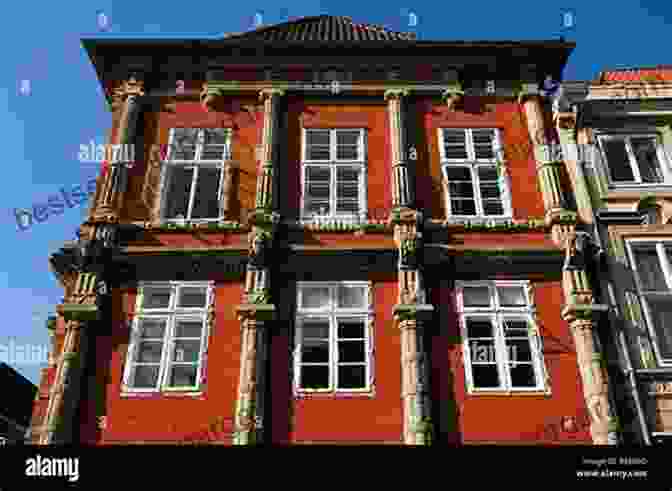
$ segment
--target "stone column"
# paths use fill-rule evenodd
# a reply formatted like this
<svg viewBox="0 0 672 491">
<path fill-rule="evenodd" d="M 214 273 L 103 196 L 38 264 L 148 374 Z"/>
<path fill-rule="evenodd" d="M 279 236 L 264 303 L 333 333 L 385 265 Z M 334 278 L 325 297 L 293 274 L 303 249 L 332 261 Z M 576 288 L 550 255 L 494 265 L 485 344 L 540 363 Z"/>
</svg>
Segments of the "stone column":
<svg viewBox="0 0 672 491">
<path fill-rule="evenodd" d="M 398 302 L 393 313 L 401 331 L 401 354 L 402 382 L 401 393 L 404 416 L 404 443 L 411 445 L 426 445 L 430 443 L 432 431 L 427 360 L 424 344 L 423 323 L 434 308 L 426 303 L 426 294 L 422 280 L 421 260 L 422 246 L 422 214 L 416 211 L 406 210 L 395 218 L 394 238 L 399 250 Z"/>
<path fill-rule="evenodd" d="M 560 170 L 561 164 L 552 153 L 546 133 L 543 111 L 538 97 L 527 95 L 524 104 L 524 108 L 527 118 L 528 129 L 534 149 L 534 153 L 537 164 L 537 171 L 547 216 L 547 220 L 551 220 L 557 215 L 561 214 L 567 207 L 565 196 L 561 185 Z"/>
<path fill-rule="evenodd" d="M 241 343 L 241 361 L 237 404 L 234 425 L 235 430 L 233 443 L 237 445 L 244 445 L 256 443 L 255 429 L 260 429 L 261 418 L 257 412 L 256 402 L 258 398 L 257 373 L 258 329 L 263 327 L 263 323 L 256 320 L 253 316 L 239 315 L 238 319 L 242 322 Z"/>
<path fill-rule="evenodd" d="M 566 238 L 566 258 L 563 270 L 563 286 L 566 302 L 561 317 L 569 323 L 576 349 L 577 361 L 582 381 L 585 402 L 590 414 L 591 420 L 590 432 L 595 444 L 604 445 L 613 445 L 618 443 L 617 422 L 609 397 L 609 380 L 604 359 L 598 351 L 594 336 L 595 320 L 596 315 L 607 310 L 606 306 L 594 304 L 594 298 L 586 270 L 586 257 L 590 250 L 589 236 L 584 232 L 573 232 Z"/>
<path fill-rule="evenodd" d="M 96 195 L 96 200 L 92 214 L 96 220 L 117 221 L 123 204 L 124 194 L 126 190 L 128 174 L 128 163 L 122 157 L 109 162 L 108 168 L 103 177 L 101 186 Z M 143 82 L 131 77 L 128 81 L 124 82 L 120 88 L 115 91 L 112 107 L 115 112 L 120 110 L 119 123 L 114 145 L 128 145 L 134 143 L 139 107 L 138 97 L 144 96 Z M 119 154 L 123 156 L 127 153 L 122 150 Z"/>
<path fill-rule="evenodd" d="M 71 389 L 78 389 L 79 385 L 75 379 L 83 371 L 86 352 L 86 341 L 85 324 L 79 321 L 69 321 L 66 325 L 66 331 L 62 353 L 58 362 L 56 376 L 50 392 L 50 397 L 42 433 L 39 440 L 39 444 L 47 445 L 58 443 L 71 443 L 74 422 L 72 419 L 78 398 Z"/>
<path fill-rule="evenodd" d="M 258 176 L 256 198 L 256 209 L 268 210 L 274 207 L 273 186 L 273 178 L 275 163 L 277 159 L 277 130 L 279 122 L 279 115 L 278 106 L 280 102 L 280 98 L 285 92 L 278 89 L 269 89 L 260 91 L 260 98 L 263 102 L 264 106 L 264 114 L 263 131 L 260 156 L 260 165 L 263 172 Z"/>
<path fill-rule="evenodd" d="M 409 90 L 387 90 L 384 95 L 388 103 L 388 113 L 390 124 L 390 147 L 392 159 L 392 177 L 393 181 L 392 190 L 392 202 L 394 208 L 403 208 L 412 206 L 413 202 L 413 198 L 408 175 L 405 119 L 403 97 L 409 94 Z"/>
</svg>

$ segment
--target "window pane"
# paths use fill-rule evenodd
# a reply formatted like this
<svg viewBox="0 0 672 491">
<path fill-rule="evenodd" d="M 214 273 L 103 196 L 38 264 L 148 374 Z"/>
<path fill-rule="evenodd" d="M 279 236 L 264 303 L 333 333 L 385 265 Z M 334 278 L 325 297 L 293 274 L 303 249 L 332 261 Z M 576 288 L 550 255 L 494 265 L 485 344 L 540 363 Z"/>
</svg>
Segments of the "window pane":
<svg viewBox="0 0 672 491">
<path fill-rule="evenodd" d="M 646 298 L 651 316 L 654 330 L 658 339 L 659 349 L 663 358 L 668 359 L 672 359 L 672 298 L 657 298 L 650 296 Z"/>
<path fill-rule="evenodd" d="M 529 327 L 528 323 L 524 320 L 503 319 L 504 333 L 505 337 L 529 337 Z"/>
<path fill-rule="evenodd" d="M 603 146 L 606 156 L 612 180 L 616 182 L 630 182 L 635 180 L 629 162 L 629 158 L 626 149 L 624 140 L 618 140 L 610 139 L 608 140 L 603 140 Z"/>
<path fill-rule="evenodd" d="M 306 389 L 325 389 L 329 388 L 329 366 L 321 366 L 303 365 L 300 369 L 300 387 Z"/>
<path fill-rule="evenodd" d="M 315 213 L 326 214 L 330 213 L 330 208 L 331 170 L 327 167 L 315 167 L 311 166 L 306 168 L 305 198 L 306 212 L 311 213 Z"/>
<path fill-rule="evenodd" d="M 359 145 L 361 134 L 361 132 L 357 130 L 348 130 L 344 131 L 336 131 L 337 141 L 337 145 L 342 145 L 355 146 Z"/>
<path fill-rule="evenodd" d="M 222 160 L 228 157 L 225 153 L 228 136 L 227 130 L 222 128 L 217 128 L 213 129 L 204 129 L 204 145 L 201 157 L 202 160 Z"/>
<path fill-rule="evenodd" d="M 476 215 L 476 205 L 474 200 L 470 200 L 460 199 L 456 200 L 451 198 L 451 214 L 456 215 L 472 216 Z"/>
<path fill-rule="evenodd" d="M 169 150 L 169 159 L 174 160 L 193 160 L 195 157 L 195 150 L 197 142 L 198 133 L 198 129 L 190 128 L 176 128 L 173 132 L 173 137 L 171 147 Z"/>
<path fill-rule="evenodd" d="M 329 294 L 329 287 L 304 287 L 302 290 L 302 302 L 301 307 L 306 308 L 318 308 L 327 307 L 330 301 Z"/>
<path fill-rule="evenodd" d="M 201 336 L 203 326 L 203 322 L 199 321 L 193 321 L 177 320 L 175 328 L 175 338 L 200 338 Z"/>
<path fill-rule="evenodd" d="M 484 216 L 499 216 L 504 214 L 504 208 L 502 203 L 503 202 L 499 201 L 488 200 L 483 202 L 484 212 Z"/>
<path fill-rule="evenodd" d="M 493 146 L 494 142 L 494 130 L 490 129 L 474 129 L 472 132 L 475 151 L 475 155 L 477 159 L 494 159 L 494 150 Z"/>
<path fill-rule="evenodd" d="M 487 319 L 478 319 L 468 318 L 466 321 L 467 334 L 468 338 L 493 338 L 494 334 L 493 327 L 491 321 Z"/>
<path fill-rule="evenodd" d="M 663 177 L 661 168 L 656 151 L 656 143 L 654 138 L 646 137 L 632 137 L 630 141 L 632 149 L 638 164 L 642 182 L 649 183 L 658 183 L 663 181 Z"/>
<path fill-rule="evenodd" d="M 506 342 L 508 358 L 510 362 L 532 362 L 532 354 L 529 339 L 507 339 Z"/>
<path fill-rule="evenodd" d="M 462 181 L 471 182 L 472 180 L 471 170 L 467 167 L 459 167 L 450 165 L 446 167 L 447 178 L 449 182 L 456 181 L 454 182 Z"/>
<path fill-rule="evenodd" d="M 140 343 L 139 342 L 136 359 L 135 361 L 141 363 L 160 363 L 163 344 L 162 342 L 150 341 L 151 342 L 144 341 Z"/>
<path fill-rule="evenodd" d="M 523 287 L 513 286 L 508 286 L 506 287 L 497 287 L 499 298 L 500 306 L 507 307 L 522 307 L 526 306 L 526 301 L 524 289 Z"/>
<path fill-rule="evenodd" d="M 338 366 L 338 389 L 361 389 L 366 387 L 365 374 L 365 366 Z"/>
<path fill-rule="evenodd" d="M 637 247 L 633 251 L 638 275 L 642 284 L 642 288 L 646 291 L 667 291 L 668 289 L 660 263 L 656 249 L 652 247 Z"/>
<path fill-rule="evenodd" d="M 194 172 L 194 168 L 187 168 L 180 166 L 171 166 L 169 169 L 169 174 L 168 178 L 169 182 L 168 190 L 166 196 L 166 218 L 170 219 L 175 218 L 179 218 L 183 219 L 187 218 L 187 213 Z"/>
<path fill-rule="evenodd" d="M 477 287 L 463 287 L 463 301 L 465 307 L 487 307 L 491 305 L 490 290 L 488 286 L 481 286 Z"/>
<path fill-rule="evenodd" d="M 468 158 L 465 140 L 465 130 L 459 129 L 443 129 L 444 146 L 445 158 L 450 159 L 466 160 Z"/>
<path fill-rule="evenodd" d="M 357 362 L 365 362 L 365 345 L 364 341 L 338 341 L 338 360 L 340 363 Z"/>
<path fill-rule="evenodd" d="M 157 384 L 158 379 L 159 367 L 155 365 L 151 366 L 136 366 L 134 370 L 134 376 L 131 385 L 134 388 L 155 388 Z"/>
<path fill-rule="evenodd" d="M 142 339 L 163 339 L 166 321 L 162 319 L 141 319 L 139 322 L 139 327 Z"/>
<path fill-rule="evenodd" d="M 170 367 L 169 380 L 169 387 L 192 387 L 196 385 L 197 370 L 197 366 L 191 365 L 173 365 Z"/>
<path fill-rule="evenodd" d="M 329 325 L 328 321 L 306 321 L 301 324 L 302 339 L 312 339 L 316 338 L 321 339 L 329 339 Z"/>
<path fill-rule="evenodd" d="M 304 339 L 302 344 L 301 357 L 301 363 L 329 363 L 329 344 L 328 340 Z"/>
<path fill-rule="evenodd" d="M 175 341 L 174 344 L 172 361 L 177 362 L 198 362 L 200 355 L 200 341 L 193 341 Z"/>
<path fill-rule="evenodd" d="M 537 386 L 535 373 L 532 364 L 517 364 L 510 366 L 510 370 L 512 387 L 533 387 Z"/>
<path fill-rule="evenodd" d="M 496 388 L 501 385 L 498 370 L 496 365 L 472 365 L 471 369 L 472 373 L 473 384 L 475 388 Z"/>
<path fill-rule="evenodd" d="M 172 291 L 171 287 L 147 287 L 143 289 L 142 309 L 147 309 L 168 308 Z M 164 322 L 162 321 L 146 320 L 145 322 Z"/>
<path fill-rule="evenodd" d="M 306 133 L 306 140 L 308 145 L 318 145 L 329 146 L 330 141 L 329 134 L 329 130 L 307 130 Z"/>
<path fill-rule="evenodd" d="M 364 321 L 358 320 L 338 320 L 338 339 L 361 339 L 365 338 L 365 325 Z"/>
<path fill-rule="evenodd" d="M 473 186 L 471 181 L 449 181 L 449 191 L 451 198 L 473 198 L 474 194 Z"/>
<path fill-rule="evenodd" d="M 179 290 L 178 307 L 191 308 L 202 307 L 206 307 L 207 287 L 181 287 Z"/>
<path fill-rule="evenodd" d="M 366 298 L 367 288 L 362 286 L 338 286 L 338 307 L 343 308 L 362 308 L 366 307 L 367 300 Z"/>
<path fill-rule="evenodd" d="M 336 176 L 337 180 L 336 192 L 337 204 L 336 211 L 340 213 L 356 213 L 360 210 L 359 201 L 359 170 L 346 167 L 338 167 Z"/>
<path fill-rule="evenodd" d="M 330 160 L 329 131 L 327 130 L 312 130 L 306 132 L 307 156 L 307 160 Z"/>
<path fill-rule="evenodd" d="M 195 219 L 208 218 L 218 218 L 220 209 L 219 196 L 219 190 L 221 174 L 221 169 L 217 168 L 203 167 L 199 167 L 193 208 L 191 218 Z"/>
<path fill-rule="evenodd" d="M 337 148 L 337 160 L 358 160 L 359 146 L 344 145 L 338 145 Z"/>
</svg>

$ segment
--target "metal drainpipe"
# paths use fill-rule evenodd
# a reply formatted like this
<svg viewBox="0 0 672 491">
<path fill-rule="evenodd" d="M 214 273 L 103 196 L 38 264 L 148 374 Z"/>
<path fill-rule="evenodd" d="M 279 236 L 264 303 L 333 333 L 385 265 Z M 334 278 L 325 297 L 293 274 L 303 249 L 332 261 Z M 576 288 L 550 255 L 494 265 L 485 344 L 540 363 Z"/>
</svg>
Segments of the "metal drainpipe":
<svg viewBox="0 0 672 491">
<path fill-rule="evenodd" d="M 625 337 L 623 329 L 619 329 L 618 337 L 624 354 L 626 364 L 626 368 L 625 372 L 629 379 L 638 416 L 645 445 L 651 446 L 651 442 L 648 427 L 642 405 L 635 375 Z"/>
</svg>

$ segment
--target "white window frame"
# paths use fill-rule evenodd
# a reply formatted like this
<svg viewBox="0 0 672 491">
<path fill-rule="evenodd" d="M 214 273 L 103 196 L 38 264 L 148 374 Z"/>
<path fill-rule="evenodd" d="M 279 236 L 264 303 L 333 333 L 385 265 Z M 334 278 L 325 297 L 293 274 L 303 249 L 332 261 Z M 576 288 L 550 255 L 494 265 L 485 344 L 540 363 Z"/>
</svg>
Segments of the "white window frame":
<svg viewBox="0 0 672 491">
<path fill-rule="evenodd" d="M 513 214 L 512 206 L 510 176 L 503 155 L 502 136 L 499 128 L 463 128 L 441 127 L 438 131 L 439 149 L 443 180 L 448 184 L 448 167 L 460 167 L 469 169 L 471 175 L 476 211 L 476 215 L 461 215 L 453 214 L 448 188 L 446 187 L 445 205 L 447 218 L 461 220 L 482 220 L 503 221 L 511 219 Z M 499 181 L 503 211 L 503 215 L 485 215 L 481 193 L 478 172 L 478 167 L 495 167 L 499 169 Z M 465 146 L 467 155 L 467 159 L 450 159 L 446 157 L 445 150 L 444 130 L 460 130 L 465 132 Z M 473 130 L 490 130 L 494 131 L 493 146 L 493 159 L 480 159 L 476 158 Z"/>
<path fill-rule="evenodd" d="M 638 238 L 626 239 L 625 243 L 629 261 L 631 265 L 636 286 L 638 299 L 643 313 L 652 342 L 654 353 L 660 366 L 672 366 L 672 358 L 664 358 L 661 353 L 659 340 L 654 325 L 646 297 L 639 274 L 633 248 L 633 245 L 655 245 L 656 250 L 665 281 L 670 291 L 669 294 L 672 300 L 672 267 L 665 253 L 665 246 L 672 247 L 672 238 Z"/>
<path fill-rule="evenodd" d="M 360 222 L 366 219 L 367 213 L 367 155 L 366 130 L 362 128 L 303 128 L 302 134 L 301 167 L 300 218 L 302 222 L 313 222 L 317 220 L 337 220 L 343 222 Z M 305 209 L 306 191 L 306 176 L 308 167 L 330 167 L 330 213 L 323 215 L 319 213 L 306 213 Z M 359 181 L 358 196 L 360 210 L 358 214 L 346 213 L 337 213 L 336 208 L 337 195 L 336 190 L 336 177 L 338 167 L 353 168 L 357 170 L 360 177 Z M 360 131 L 358 155 L 357 160 L 337 160 L 337 133 L 342 131 Z M 308 160 L 307 135 L 311 131 L 329 131 L 329 150 L 330 156 L 328 160 Z"/>
<path fill-rule="evenodd" d="M 480 281 L 456 281 L 456 294 L 461 335 L 463 340 L 463 352 L 467 390 L 469 394 L 495 393 L 540 392 L 550 395 L 550 386 L 543 354 L 543 341 L 540 335 L 536 319 L 536 309 L 534 302 L 531 283 L 527 280 L 510 281 L 490 280 Z M 472 338 L 468 337 L 466 322 L 467 318 L 488 318 L 494 327 L 494 342 L 497 368 L 501 385 L 493 388 L 485 388 L 475 387 L 473 383 L 471 353 L 469 344 Z M 533 387 L 512 387 L 510 370 L 508 369 L 509 357 L 505 341 L 503 324 L 506 319 L 524 320 L 528 327 L 528 335 L 532 357 L 532 364 L 537 385 Z M 522 307 L 502 307 L 498 305 L 498 295 L 495 288 L 508 286 L 522 287 L 525 295 L 526 305 Z M 464 287 L 488 287 L 490 294 L 490 307 L 464 307 L 463 292 Z"/>
<path fill-rule="evenodd" d="M 214 305 L 214 282 L 192 281 L 194 282 L 170 281 L 168 282 L 143 282 L 139 285 L 135 308 L 131 322 L 131 334 L 125 360 L 122 389 L 123 393 L 197 392 L 201 390 L 210 336 L 209 312 Z M 175 325 L 177 320 L 195 320 L 202 321 L 203 325 L 195 385 L 183 387 L 168 387 L 169 369 L 171 363 L 169 359 L 174 343 Z M 154 388 L 135 388 L 130 385 L 134 375 L 136 364 L 134 360 L 138 346 L 141 341 L 140 322 L 144 319 L 166 319 L 166 325 L 163 338 L 163 345 L 158 378 Z M 206 303 L 204 307 L 193 308 L 177 307 L 180 289 L 195 287 L 206 288 Z M 142 307 L 145 291 L 151 288 L 168 288 L 172 291 L 168 308 L 147 309 Z"/>
<path fill-rule="evenodd" d="M 168 151 L 162 162 L 160 217 L 162 222 L 180 224 L 218 222 L 224 218 L 224 211 L 221 206 L 226 164 L 231 161 L 231 144 L 233 135 L 231 129 L 227 128 L 186 128 L 198 130 L 197 141 L 193 160 L 178 160 L 172 159 L 173 151 L 175 147 L 175 129 L 184 129 L 185 127 L 170 128 L 169 136 Z M 217 194 L 217 201 L 219 205 L 219 217 L 191 219 L 190 216 L 194 206 L 199 169 L 204 167 L 220 169 L 220 182 Z M 190 196 L 187 208 L 187 215 L 184 219 L 166 217 L 169 186 L 172 170 L 178 167 L 193 167 L 194 171 L 192 179 Z M 222 159 L 214 160 L 202 160 L 201 157 L 205 143 L 204 139 L 205 131 L 213 129 L 225 130 L 227 137 L 224 147 Z"/>
<path fill-rule="evenodd" d="M 371 394 L 374 386 L 374 330 L 373 325 L 374 311 L 372 301 L 372 281 L 341 281 L 339 282 L 297 282 L 297 293 L 296 328 L 294 344 L 294 375 L 293 386 L 295 395 L 308 394 Z M 301 377 L 302 325 L 305 320 L 329 320 L 329 387 L 325 389 L 318 389 L 300 388 Z M 365 333 L 365 387 L 356 389 L 350 388 L 338 388 L 338 368 L 340 364 L 338 360 L 338 319 L 355 319 L 364 321 Z M 339 287 L 365 287 L 367 300 L 364 308 L 351 309 L 337 308 L 337 292 Z M 311 288 L 320 287 L 329 289 L 330 301 L 327 307 L 313 309 L 301 307 L 303 288 Z"/>
<path fill-rule="evenodd" d="M 610 186 L 615 188 L 640 187 L 652 187 L 669 186 L 672 182 L 672 173 L 670 169 L 670 163 L 665 152 L 664 146 L 660 140 L 660 135 L 654 131 L 630 132 L 608 132 L 604 131 L 596 135 L 600 153 L 601 159 L 604 165 L 604 172 Z M 663 176 L 662 182 L 658 183 L 642 183 L 639 165 L 632 150 L 630 139 L 639 137 L 651 138 L 655 140 L 656 152 Z M 635 181 L 613 181 L 611 175 L 611 169 L 607 154 L 603 144 L 604 140 L 624 140 L 630 166 Z"/>
</svg>

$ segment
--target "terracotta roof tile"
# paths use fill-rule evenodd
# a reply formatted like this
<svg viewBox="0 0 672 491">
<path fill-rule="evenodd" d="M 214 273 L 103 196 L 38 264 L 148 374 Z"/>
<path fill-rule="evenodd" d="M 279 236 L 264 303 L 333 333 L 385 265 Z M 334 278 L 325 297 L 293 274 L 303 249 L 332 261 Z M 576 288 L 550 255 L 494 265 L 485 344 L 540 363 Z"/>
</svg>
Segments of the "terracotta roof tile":
<svg viewBox="0 0 672 491">
<path fill-rule="evenodd" d="M 231 39 L 267 41 L 367 41 L 371 40 L 392 41 L 397 40 L 401 41 L 416 40 L 415 33 L 391 31 L 382 26 L 354 23 L 351 17 L 326 16 L 308 17 L 276 25 L 262 27 L 253 31 L 228 36 L 227 39 Z"/>
<path fill-rule="evenodd" d="M 599 79 L 599 83 L 620 82 L 630 82 L 647 80 L 652 81 L 672 81 L 672 66 L 668 65 L 661 65 L 661 66 L 650 68 L 630 68 L 618 69 L 601 72 Z"/>
</svg>

